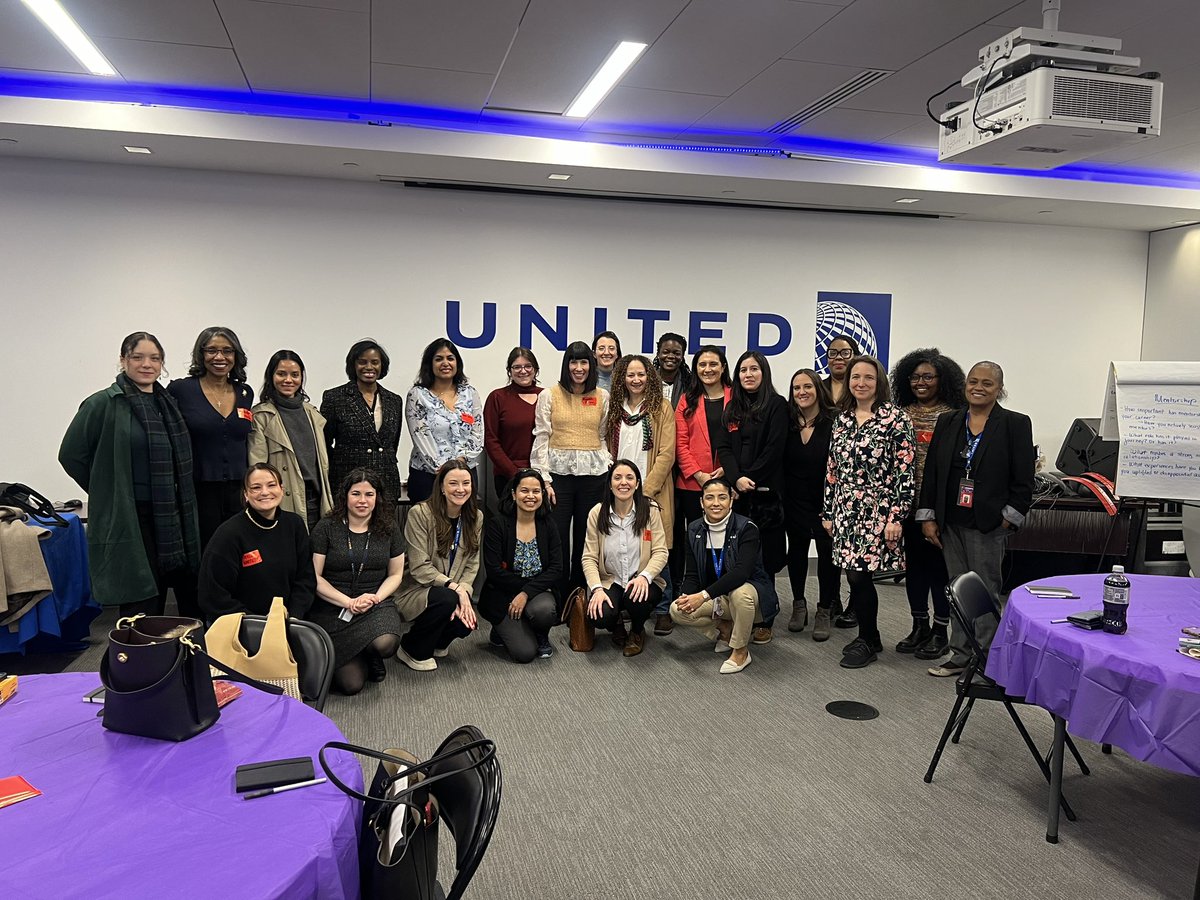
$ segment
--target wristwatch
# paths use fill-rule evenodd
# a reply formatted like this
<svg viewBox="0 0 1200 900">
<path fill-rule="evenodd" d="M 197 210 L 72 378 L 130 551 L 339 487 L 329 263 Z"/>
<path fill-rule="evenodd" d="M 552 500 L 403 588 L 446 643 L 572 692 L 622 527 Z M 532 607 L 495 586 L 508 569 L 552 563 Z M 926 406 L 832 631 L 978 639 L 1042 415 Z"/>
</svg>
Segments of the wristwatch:
<svg viewBox="0 0 1200 900">
<path fill-rule="evenodd" d="M 704 601 L 711 601 L 711 596 L 707 590 L 701 590 L 700 595 Z"/>
</svg>

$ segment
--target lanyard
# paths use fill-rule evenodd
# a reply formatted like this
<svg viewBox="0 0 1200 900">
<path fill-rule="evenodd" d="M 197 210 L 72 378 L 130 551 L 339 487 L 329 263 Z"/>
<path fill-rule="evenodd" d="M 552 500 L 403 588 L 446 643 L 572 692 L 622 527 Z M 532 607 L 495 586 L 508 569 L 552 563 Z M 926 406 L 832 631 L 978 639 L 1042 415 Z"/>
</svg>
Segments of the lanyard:
<svg viewBox="0 0 1200 900">
<path fill-rule="evenodd" d="M 966 445 L 961 453 L 962 458 L 965 460 L 966 476 L 969 480 L 971 475 L 972 461 L 984 432 L 983 428 L 978 435 L 971 435 L 969 423 L 964 426 L 966 431 L 967 437 Z"/>
<path fill-rule="evenodd" d="M 462 527 L 462 520 L 460 515 L 457 521 L 453 543 L 450 549 L 448 560 L 448 569 L 447 576 L 452 571 L 455 558 L 460 543 Z"/>
<path fill-rule="evenodd" d="M 710 548 L 710 552 L 716 577 L 720 578 L 723 574 L 725 555 L 725 549 L 723 548 L 719 551 L 714 548 Z"/>
<path fill-rule="evenodd" d="M 347 524 L 347 543 L 348 555 L 350 562 L 350 569 L 352 577 L 351 590 L 351 595 L 355 594 L 359 578 L 364 570 L 370 545 L 371 533 L 370 529 L 366 533 L 366 541 L 363 550 L 361 559 L 358 564 L 356 570 L 354 558 L 354 552 L 351 540 L 351 533 Z"/>
</svg>

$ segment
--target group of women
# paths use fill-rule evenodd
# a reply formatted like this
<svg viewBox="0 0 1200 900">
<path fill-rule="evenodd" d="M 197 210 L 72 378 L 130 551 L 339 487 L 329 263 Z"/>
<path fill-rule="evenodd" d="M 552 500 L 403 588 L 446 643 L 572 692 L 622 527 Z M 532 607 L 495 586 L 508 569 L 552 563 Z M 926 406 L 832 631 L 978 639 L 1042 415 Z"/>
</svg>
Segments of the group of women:
<svg viewBox="0 0 1200 900">
<path fill-rule="evenodd" d="M 246 380 L 247 356 L 231 328 L 202 330 L 194 344 L 188 376 L 161 386 L 165 353 L 155 336 L 141 331 L 123 340 L 115 384 L 85 399 L 63 440 L 59 461 L 89 495 L 93 588 L 100 601 L 130 612 L 161 612 L 168 587 L 175 590 L 182 614 L 208 618 L 237 610 L 264 613 L 274 595 L 284 597 L 290 613 L 317 621 L 335 641 L 337 686 L 349 694 L 385 677 L 388 656 L 426 672 L 477 624 L 472 591 L 483 563 L 478 612 L 491 623 L 491 641 L 521 663 L 553 654 L 549 633 L 576 587 L 591 624 L 607 629 L 627 657 L 642 653 L 649 621 L 658 635 L 680 624 L 701 627 L 727 657 L 720 671 L 739 672 L 751 661 L 749 645 L 769 642 L 779 606 L 774 576 L 787 566 L 794 599 L 788 630 L 806 629 L 809 544 L 816 544 L 818 594 L 812 635 L 824 642 L 834 626 L 859 628 L 843 652 L 843 667 L 865 667 L 882 651 L 874 575 L 905 570 L 914 629 L 895 649 L 931 660 L 953 655 L 930 673 L 953 674 L 965 664 L 965 639 L 950 639 L 944 589 L 949 576 L 974 568 L 999 595 L 999 562 L 1008 530 L 1019 526 L 1031 501 L 1034 454 L 1029 419 L 1001 408 L 1003 373 L 994 362 L 977 363 L 968 375 L 936 349 L 913 351 L 888 374 L 844 335 L 830 343 L 828 379 L 807 368 L 793 374 L 786 399 L 775 390 L 767 357 L 748 350 L 730 367 L 722 347 L 702 345 L 687 366 L 683 336 L 663 334 L 654 357 L 623 355 L 613 332 L 567 346 L 557 380 L 543 389 L 537 358 L 529 348 L 515 347 L 507 358 L 507 383 L 481 402 L 454 344 L 444 337 L 426 346 L 415 383 L 404 399 L 381 386 L 391 361 L 377 341 L 358 341 L 346 356 L 347 384 L 325 391 L 319 411 L 308 402 L 303 361 L 293 350 L 276 351 L 265 369 L 259 403 Z M 407 484 L 411 510 L 402 528 L 395 511 L 402 487 L 396 453 L 403 422 L 413 441 Z M 476 470 L 485 451 L 491 460 L 501 510 L 484 524 Z M 839 599 L 842 570 L 850 586 L 848 608 Z"/>
</svg>

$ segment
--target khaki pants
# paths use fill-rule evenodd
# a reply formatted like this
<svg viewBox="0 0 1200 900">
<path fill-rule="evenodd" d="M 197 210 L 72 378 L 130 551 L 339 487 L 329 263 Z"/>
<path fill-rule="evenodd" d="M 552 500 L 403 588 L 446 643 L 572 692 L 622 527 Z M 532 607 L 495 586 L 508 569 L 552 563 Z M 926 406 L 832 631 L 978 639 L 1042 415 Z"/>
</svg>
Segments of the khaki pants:
<svg viewBox="0 0 1200 900">
<path fill-rule="evenodd" d="M 752 584 L 747 583 L 721 598 L 722 610 L 721 620 L 732 621 L 732 629 L 729 642 L 732 649 L 741 649 L 748 646 L 754 623 L 762 618 L 758 604 L 757 592 Z M 677 624 L 700 628 L 712 628 L 715 624 L 713 613 L 713 602 L 710 600 L 703 603 L 691 613 L 685 612 L 679 608 L 677 600 L 670 605 L 670 616 Z"/>
</svg>

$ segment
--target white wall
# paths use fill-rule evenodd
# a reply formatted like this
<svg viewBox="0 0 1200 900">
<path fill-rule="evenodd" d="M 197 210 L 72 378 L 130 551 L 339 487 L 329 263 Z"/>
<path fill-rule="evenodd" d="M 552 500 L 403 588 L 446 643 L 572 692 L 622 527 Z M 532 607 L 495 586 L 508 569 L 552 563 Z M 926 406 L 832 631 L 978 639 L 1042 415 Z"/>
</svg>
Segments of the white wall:
<svg viewBox="0 0 1200 900">
<path fill-rule="evenodd" d="M 1200 226 L 1190 226 L 1155 233 L 1150 236 L 1145 311 L 1145 324 L 1140 358 L 1146 360 L 1200 360 Z"/>
<path fill-rule="evenodd" d="M 0 481 L 23 480 L 58 498 L 80 495 L 55 463 L 59 439 L 81 398 L 112 383 L 121 336 L 138 328 L 156 332 L 166 345 L 169 371 L 184 375 L 191 343 L 201 327 L 221 323 L 237 329 L 251 356 L 252 385 L 258 387 L 268 355 L 283 345 L 300 351 L 309 367 L 311 395 L 342 381 L 345 349 L 364 334 L 377 337 L 393 355 L 390 389 L 406 391 L 425 343 L 445 332 L 445 300 L 459 299 L 469 313 L 487 299 L 501 305 L 499 334 L 493 346 L 464 353 L 467 372 L 484 393 L 500 383 L 505 355 L 517 339 L 516 306 L 530 301 L 550 319 L 556 303 L 572 306 L 572 338 L 590 339 L 593 307 L 609 306 L 611 326 L 632 346 L 640 331 L 624 315 L 630 306 L 672 309 L 670 329 L 685 332 L 690 309 L 728 310 L 730 355 L 744 348 L 747 311 L 783 312 L 792 323 L 798 341 L 774 363 L 778 385 L 811 360 L 811 332 L 818 290 L 893 293 L 892 359 L 917 346 L 936 344 L 965 366 L 982 357 L 999 361 L 1007 370 L 1010 407 L 1029 413 L 1051 463 L 1073 417 L 1099 414 L 1108 361 L 1139 357 L 1146 272 L 1147 236 L 1126 232 L 589 200 L 425 191 L 343 182 L 12 159 L 0 163 L 0 269 L 3 315 Z M 557 374 L 560 356 L 540 341 L 543 382 Z"/>
</svg>

